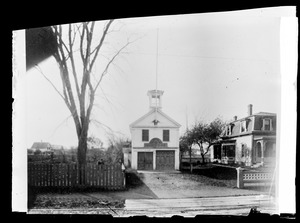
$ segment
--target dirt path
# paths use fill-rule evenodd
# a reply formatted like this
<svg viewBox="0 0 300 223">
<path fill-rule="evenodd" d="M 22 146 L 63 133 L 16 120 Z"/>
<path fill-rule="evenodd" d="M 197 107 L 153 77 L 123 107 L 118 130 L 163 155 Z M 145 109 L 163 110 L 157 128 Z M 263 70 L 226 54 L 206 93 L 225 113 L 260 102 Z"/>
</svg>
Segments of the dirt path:
<svg viewBox="0 0 300 223">
<path fill-rule="evenodd" d="M 146 186 L 159 198 L 187 198 L 204 197 L 227 196 L 252 195 L 266 194 L 265 192 L 252 190 L 241 189 L 229 187 L 223 184 L 222 185 L 222 181 L 215 180 L 204 176 L 196 175 L 185 174 L 178 172 L 153 172 L 139 171 L 139 176 Z"/>
</svg>

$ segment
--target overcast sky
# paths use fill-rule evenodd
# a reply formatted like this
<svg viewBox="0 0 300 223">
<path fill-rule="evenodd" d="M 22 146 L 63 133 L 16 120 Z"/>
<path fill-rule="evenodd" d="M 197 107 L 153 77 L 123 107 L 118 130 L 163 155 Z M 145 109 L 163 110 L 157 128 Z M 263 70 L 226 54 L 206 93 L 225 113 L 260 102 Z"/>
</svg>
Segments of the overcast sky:
<svg viewBox="0 0 300 223">
<path fill-rule="evenodd" d="M 241 118 L 247 115 L 247 104 L 253 104 L 253 112 L 267 112 L 278 113 L 280 109 L 280 85 L 279 42 L 279 31 L 280 19 L 272 14 L 277 9 L 259 9 L 255 10 L 221 13 L 211 13 L 126 19 L 116 20 L 113 27 L 117 29 L 121 27 L 120 31 L 114 33 L 106 40 L 117 48 L 126 38 L 138 39 L 127 48 L 118 58 L 110 71 L 101 84 L 92 118 L 96 119 L 124 137 L 130 138 L 129 125 L 146 113 L 149 109 L 147 91 L 155 88 L 156 68 L 158 73 L 158 89 L 163 90 L 164 94 L 162 98 L 162 111 L 182 125 L 180 131 L 181 135 L 185 130 L 187 122 L 190 127 L 197 120 L 207 122 L 211 121 L 217 117 L 221 117 L 225 121 L 229 121 L 236 115 Z M 77 146 L 75 127 L 72 118 L 67 119 L 70 115 L 68 110 L 63 101 L 41 74 L 35 69 L 30 69 L 23 80 L 25 106 L 23 112 L 27 113 L 24 125 L 28 149 L 35 141 L 44 141 L 65 146 Z M 39 65 L 45 74 L 56 84 L 60 87 L 58 68 L 54 58 L 50 58 Z M 107 135 L 101 126 L 91 125 L 90 134 L 95 136 L 106 142 Z M 100 62 L 96 66 L 96 72 L 101 70 Z"/>
</svg>

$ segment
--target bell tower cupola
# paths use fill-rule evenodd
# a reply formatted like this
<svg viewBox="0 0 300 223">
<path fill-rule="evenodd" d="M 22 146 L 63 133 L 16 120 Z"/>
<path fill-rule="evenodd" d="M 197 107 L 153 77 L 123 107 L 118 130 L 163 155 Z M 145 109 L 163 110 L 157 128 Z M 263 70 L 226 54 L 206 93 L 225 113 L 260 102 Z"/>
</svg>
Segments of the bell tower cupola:
<svg viewBox="0 0 300 223">
<path fill-rule="evenodd" d="M 149 90 L 147 94 L 149 98 L 149 108 L 152 109 L 161 109 L 162 107 L 162 99 L 161 99 L 164 92 L 165 91 L 159 90 Z"/>
</svg>

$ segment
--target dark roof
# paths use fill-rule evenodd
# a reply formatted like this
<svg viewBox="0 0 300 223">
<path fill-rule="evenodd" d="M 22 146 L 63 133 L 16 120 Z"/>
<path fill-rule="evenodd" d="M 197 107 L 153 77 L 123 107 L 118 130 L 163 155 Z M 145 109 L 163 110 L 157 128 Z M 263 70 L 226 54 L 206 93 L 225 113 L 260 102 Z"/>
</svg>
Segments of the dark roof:
<svg viewBox="0 0 300 223">
<path fill-rule="evenodd" d="M 252 114 L 255 115 L 267 116 L 271 115 L 272 116 L 276 116 L 276 113 L 263 112 L 259 112 L 259 113 Z"/>
<path fill-rule="evenodd" d="M 31 148 L 34 149 L 43 149 L 50 148 L 51 147 L 50 143 L 44 142 L 34 142 Z"/>
<path fill-rule="evenodd" d="M 241 120 L 245 120 L 251 118 L 249 117 L 258 116 L 276 116 L 276 113 L 262 112 L 257 112 L 259 113 L 255 113 L 249 116 L 247 116 L 240 118 L 236 120 L 231 121 L 229 124 L 230 124 L 241 121 Z"/>
<path fill-rule="evenodd" d="M 277 131 L 276 130 L 276 113 L 264 112 L 258 112 L 248 116 L 232 121 L 226 125 L 226 127 L 230 125 L 232 126 L 231 133 L 232 131 L 231 135 L 226 135 L 225 132 L 225 128 L 223 131 L 221 135 L 220 134 L 221 138 L 230 138 L 243 135 L 252 134 L 253 132 L 251 131 L 260 130 L 262 129 L 263 122 L 261 120 L 267 117 L 271 118 L 274 121 L 272 122 L 273 130 Z M 241 122 L 245 120 L 247 120 L 248 129 L 249 130 L 241 133 L 240 130 L 241 126 Z"/>
</svg>

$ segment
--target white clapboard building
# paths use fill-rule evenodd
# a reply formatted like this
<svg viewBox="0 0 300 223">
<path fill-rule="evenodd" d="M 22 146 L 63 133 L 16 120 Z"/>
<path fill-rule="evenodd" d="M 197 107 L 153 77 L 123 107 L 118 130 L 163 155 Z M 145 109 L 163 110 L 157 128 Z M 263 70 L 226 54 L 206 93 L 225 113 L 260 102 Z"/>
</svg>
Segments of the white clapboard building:
<svg viewBox="0 0 300 223">
<path fill-rule="evenodd" d="M 149 112 L 135 121 L 130 126 L 132 140 L 131 149 L 131 168 L 139 170 L 179 170 L 179 129 L 181 125 L 164 113 L 162 111 L 162 103 L 161 99 L 164 92 L 160 90 L 150 90 L 147 94 L 149 98 Z"/>
</svg>

